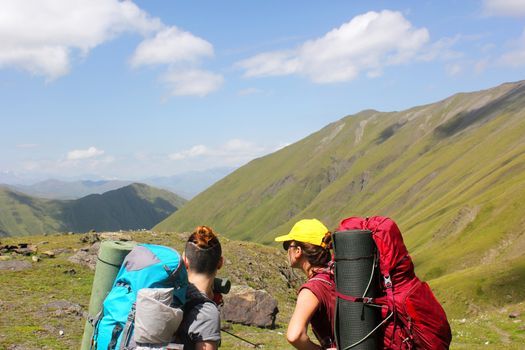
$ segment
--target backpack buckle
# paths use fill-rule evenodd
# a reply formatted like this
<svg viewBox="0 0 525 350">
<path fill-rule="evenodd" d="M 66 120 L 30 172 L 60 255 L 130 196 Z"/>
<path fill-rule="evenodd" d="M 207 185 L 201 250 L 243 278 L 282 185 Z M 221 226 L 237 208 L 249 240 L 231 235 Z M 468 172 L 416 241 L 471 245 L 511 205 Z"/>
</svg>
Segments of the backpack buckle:
<svg viewBox="0 0 525 350">
<path fill-rule="evenodd" d="M 384 283 L 386 288 L 390 288 L 392 287 L 392 283 L 390 275 L 385 275 L 384 277 L 383 275 L 384 281 Z"/>
</svg>

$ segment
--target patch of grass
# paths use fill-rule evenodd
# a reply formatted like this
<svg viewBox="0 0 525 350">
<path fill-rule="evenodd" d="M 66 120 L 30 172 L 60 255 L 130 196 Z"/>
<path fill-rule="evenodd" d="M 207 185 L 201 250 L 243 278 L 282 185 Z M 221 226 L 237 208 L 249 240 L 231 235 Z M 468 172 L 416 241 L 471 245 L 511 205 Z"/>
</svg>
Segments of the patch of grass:
<svg viewBox="0 0 525 350">
<path fill-rule="evenodd" d="M 525 310 L 525 304 L 520 303 L 516 304 L 510 304 L 502 308 L 494 309 L 490 312 L 484 312 L 474 317 L 454 318 L 450 320 L 453 333 L 453 340 L 451 349 L 468 349 L 482 347 L 488 349 L 522 349 L 525 339 L 525 318 L 510 318 L 508 313 L 515 312 L 524 314 Z"/>
<path fill-rule="evenodd" d="M 71 253 L 58 254 L 56 258 L 44 259 L 36 263 L 32 263 L 32 268 L 20 271 L 0 271 L 0 293 L 1 297 L 0 308 L 2 319 L 0 326 L 0 334 L 6 334 L 0 340 L 0 348 L 15 344 L 19 344 L 40 349 L 67 349 L 78 348 L 82 334 L 85 320 L 81 315 L 66 315 L 56 316 L 45 306 L 51 302 L 63 300 L 79 305 L 87 310 L 94 273 L 90 270 L 68 262 L 67 258 Z M 79 236 L 35 236 L 33 237 L 24 237 L 23 241 L 33 243 L 48 241 L 50 245 L 44 244 L 39 246 L 47 250 L 52 249 L 70 247 L 80 248 Z M 24 257 L 23 260 L 31 261 L 29 257 Z M 16 239 L 11 239 L 11 243 L 17 243 Z"/>
</svg>

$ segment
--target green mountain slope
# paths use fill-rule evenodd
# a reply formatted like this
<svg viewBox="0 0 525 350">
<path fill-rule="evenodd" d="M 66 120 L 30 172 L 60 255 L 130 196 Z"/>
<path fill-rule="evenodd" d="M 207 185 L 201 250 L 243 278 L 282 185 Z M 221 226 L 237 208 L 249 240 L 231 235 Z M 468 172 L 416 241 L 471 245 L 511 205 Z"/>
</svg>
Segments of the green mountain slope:
<svg viewBox="0 0 525 350">
<path fill-rule="evenodd" d="M 181 231 L 189 230 L 198 224 L 209 224 L 230 238 L 270 243 L 275 235 L 287 232 L 296 220 L 316 216 L 333 229 L 343 217 L 354 216 L 388 215 L 398 222 L 417 267 L 418 274 L 427 280 L 446 276 L 452 282 L 453 274 L 482 265 L 493 265 L 494 275 L 515 265 L 515 275 L 525 280 L 524 258 L 525 166 L 525 82 L 517 82 L 478 92 L 457 94 L 443 101 L 398 112 L 387 113 L 370 110 L 341 119 L 304 139 L 273 154 L 254 160 L 217 183 L 153 229 Z M 467 289 L 456 291 L 465 296 L 471 291 Z M 445 289 L 453 283 L 440 281 Z M 512 295 L 517 286 L 511 286 L 508 293 Z M 525 291 L 516 291 L 524 300 Z"/>
<path fill-rule="evenodd" d="M 31 197 L 18 192 L 13 191 L 5 187 L 0 187 L 0 236 L 21 235 L 64 231 L 64 226 L 55 218 L 61 209 L 60 202 Z"/>
<path fill-rule="evenodd" d="M 70 231 L 79 232 L 85 232 L 93 229 L 98 231 L 109 230 L 122 230 L 150 228 L 181 207 L 186 202 L 182 198 L 170 192 L 158 189 L 142 184 L 133 184 L 102 194 L 91 195 L 75 200 L 62 201 L 35 198 L 4 188 L 0 187 L 0 236 L 21 235 Z"/>
</svg>

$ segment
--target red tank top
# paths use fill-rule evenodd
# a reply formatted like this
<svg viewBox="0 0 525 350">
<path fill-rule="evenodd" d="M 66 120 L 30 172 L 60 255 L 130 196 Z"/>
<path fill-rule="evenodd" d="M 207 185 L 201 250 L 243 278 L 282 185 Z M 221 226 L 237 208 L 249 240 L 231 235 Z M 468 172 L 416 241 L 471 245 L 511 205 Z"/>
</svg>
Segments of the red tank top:
<svg viewBox="0 0 525 350">
<path fill-rule="evenodd" d="M 335 347 L 334 324 L 336 298 L 335 293 L 335 283 L 333 274 L 329 272 L 324 271 L 316 274 L 300 287 L 299 292 L 304 288 L 308 289 L 316 296 L 319 301 L 319 306 L 312 317 L 310 321 L 313 331 L 323 348 Z"/>
</svg>

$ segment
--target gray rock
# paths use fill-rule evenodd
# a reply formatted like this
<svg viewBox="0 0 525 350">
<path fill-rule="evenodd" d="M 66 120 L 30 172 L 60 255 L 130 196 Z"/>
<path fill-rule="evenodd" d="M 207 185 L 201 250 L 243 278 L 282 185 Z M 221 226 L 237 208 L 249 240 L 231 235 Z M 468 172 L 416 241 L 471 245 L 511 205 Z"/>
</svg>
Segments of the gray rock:
<svg viewBox="0 0 525 350">
<path fill-rule="evenodd" d="M 90 246 L 88 250 L 91 254 L 98 255 L 98 253 L 100 248 L 101 242 L 96 242 Z"/>
<path fill-rule="evenodd" d="M 86 266 L 92 270 L 95 270 L 97 258 L 97 256 L 81 250 L 75 254 L 68 258 L 68 261 L 85 266 Z"/>
<path fill-rule="evenodd" d="M 83 248 L 75 254 L 68 258 L 68 261 L 85 266 L 86 266 L 92 270 L 95 270 L 97 259 L 98 251 L 100 247 L 100 242 L 96 242 L 87 248 Z"/>
<path fill-rule="evenodd" d="M 9 261 L 0 261 L 0 270 L 4 270 L 17 271 L 28 269 L 32 267 L 31 263 L 27 261 L 22 261 L 13 260 Z"/>
<path fill-rule="evenodd" d="M 56 255 L 54 251 L 52 250 L 47 250 L 49 251 L 45 251 L 41 253 L 44 256 L 50 258 L 54 258 Z"/>
<path fill-rule="evenodd" d="M 19 344 L 14 344 L 7 347 L 7 350 L 41 350 L 41 348 L 32 346 L 33 345 Z"/>
<path fill-rule="evenodd" d="M 91 244 L 100 241 L 100 237 L 98 233 L 90 232 L 91 233 L 87 233 L 81 236 L 80 241 L 85 243 L 89 243 Z"/>
<path fill-rule="evenodd" d="M 228 294 L 224 296 L 224 304 L 221 310 L 221 318 L 226 321 L 253 326 L 274 328 L 276 316 L 278 312 L 278 304 L 276 299 L 272 297 L 269 293 L 263 290 L 256 290 L 247 286 L 233 286 Z"/>
<path fill-rule="evenodd" d="M 107 240 L 126 241 L 131 241 L 132 239 L 131 235 L 120 232 L 104 232 L 100 233 L 100 239 L 103 240 Z"/>
<path fill-rule="evenodd" d="M 80 317 L 82 317 L 84 313 L 83 307 L 81 305 L 70 302 L 66 300 L 57 300 L 44 305 L 44 309 L 53 313 L 57 317 L 61 317 L 69 315 Z"/>
</svg>

